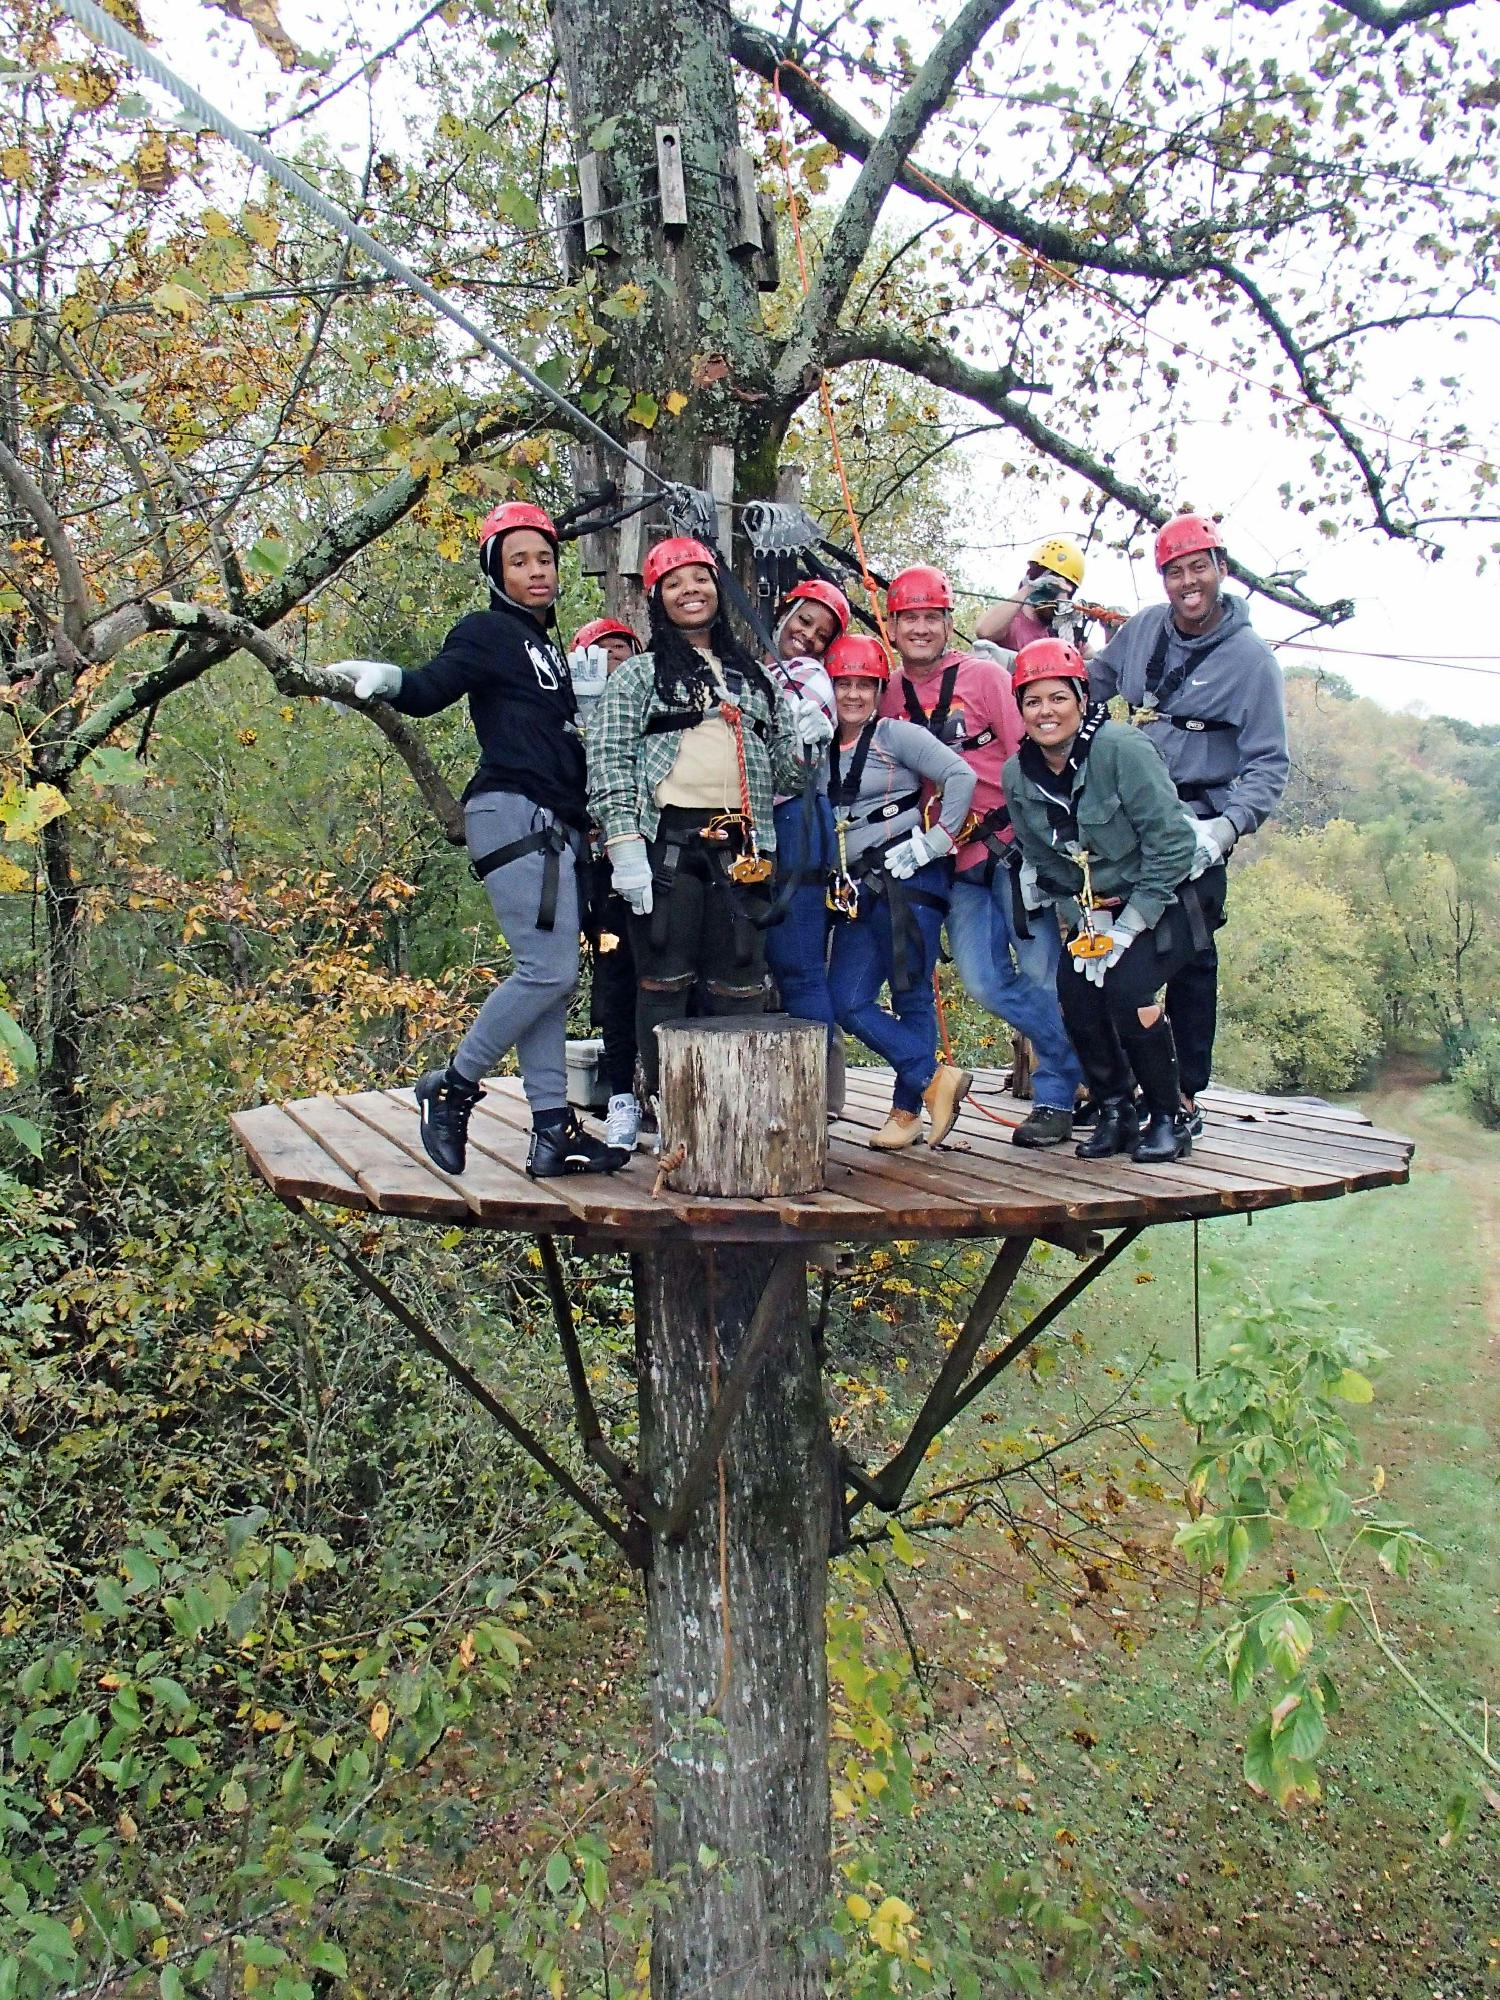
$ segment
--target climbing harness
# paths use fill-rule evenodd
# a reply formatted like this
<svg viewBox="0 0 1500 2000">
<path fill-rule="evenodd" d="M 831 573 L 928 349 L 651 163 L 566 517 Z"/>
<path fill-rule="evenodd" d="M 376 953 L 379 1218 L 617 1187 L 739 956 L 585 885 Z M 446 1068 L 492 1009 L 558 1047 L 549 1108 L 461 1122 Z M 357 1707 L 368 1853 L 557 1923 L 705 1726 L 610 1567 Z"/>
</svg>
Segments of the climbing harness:
<svg viewBox="0 0 1500 2000">
<path fill-rule="evenodd" d="M 1191 674 L 1196 674 L 1203 664 L 1231 634 L 1223 632 L 1201 649 L 1188 653 L 1168 672 L 1164 671 L 1172 630 L 1170 616 L 1163 622 L 1145 670 L 1142 700 L 1132 711 L 1129 719 L 1132 724 L 1144 727 L 1161 721 L 1181 730 L 1197 732 L 1233 729 L 1236 724 L 1220 718 L 1200 718 L 1166 713 L 1167 706 L 1175 697 Z"/>
<path fill-rule="evenodd" d="M 944 669 L 940 682 L 937 702 L 931 711 L 924 709 L 912 682 L 904 673 L 901 677 L 902 697 L 908 719 L 918 726 L 926 728 L 938 741 L 962 753 L 984 747 L 995 740 L 996 732 L 989 727 L 971 734 L 964 733 L 964 719 L 962 710 L 955 716 L 950 713 L 960 665 L 953 663 Z"/>
<path fill-rule="evenodd" d="M 727 701 L 720 704 L 720 714 L 731 733 L 735 745 L 740 796 L 740 820 L 746 848 L 728 867 L 729 878 L 741 886 L 758 884 L 768 879 L 774 871 L 773 859 L 761 854 L 751 805 L 745 751 L 742 715 L 738 705 Z"/>
<path fill-rule="evenodd" d="M 546 823 L 520 838 L 472 859 L 471 868 L 476 879 L 482 882 L 494 871 L 537 851 L 545 855 L 542 885 L 536 922 L 537 931 L 550 933 L 554 929 L 560 886 L 562 854 L 572 850 L 576 869 L 581 865 L 586 838 L 580 830 L 568 827 L 554 817 Z"/>
</svg>

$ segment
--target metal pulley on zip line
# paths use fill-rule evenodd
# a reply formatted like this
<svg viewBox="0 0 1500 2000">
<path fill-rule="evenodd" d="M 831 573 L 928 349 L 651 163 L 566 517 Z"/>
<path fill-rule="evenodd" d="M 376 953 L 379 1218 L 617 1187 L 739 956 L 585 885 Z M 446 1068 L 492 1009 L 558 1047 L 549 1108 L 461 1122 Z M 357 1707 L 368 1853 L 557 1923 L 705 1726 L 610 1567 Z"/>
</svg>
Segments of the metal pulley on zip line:
<svg viewBox="0 0 1500 2000">
<path fill-rule="evenodd" d="M 1080 928 L 1078 934 L 1068 940 L 1067 949 L 1075 959 L 1090 961 L 1108 956 L 1114 950 L 1114 943 L 1107 930 L 1100 932 L 1095 923 L 1096 908 L 1091 875 L 1091 858 L 1087 851 L 1080 850 L 1072 856 L 1082 871 L 1083 883 L 1079 898 Z"/>
</svg>

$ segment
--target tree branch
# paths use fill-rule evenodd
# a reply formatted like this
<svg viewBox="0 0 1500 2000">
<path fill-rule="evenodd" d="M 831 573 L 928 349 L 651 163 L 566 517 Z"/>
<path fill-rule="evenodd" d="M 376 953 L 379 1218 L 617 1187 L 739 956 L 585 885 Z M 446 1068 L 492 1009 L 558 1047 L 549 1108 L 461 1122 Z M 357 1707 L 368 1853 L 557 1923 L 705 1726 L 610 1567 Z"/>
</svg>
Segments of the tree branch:
<svg viewBox="0 0 1500 2000">
<path fill-rule="evenodd" d="M 843 204 L 798 317 L 777 362 L 775 395 L 784 403 L 799 401 L 805 383 L 816 373 L 827 332 L 836 324 L 859 266 L 870 245 L 884 201 L 930 121 L 948 97 L 957 78 L 995 22 L 1008 10 L 1014 0 L 971 0 L 940 38 L 916 77 L 896 105 L 881 135 L 868 149 L 853 190 Z"/>
<path fill-rule="evenodd" d="M 91 597 L 65 528 L 35 480 L 5 442 L 0 439 L 0 476 L 36 525 L 57 572 L 61 599 L 61 623 L 64 634 L 76 646 L 81 646 L 91 610 Z"/>
<path fill-rule="evenodd" d="M 1169 520 L 1171 511 L 1154 495 L 1117 474 L 1105 462 L 1049 426 L 1012 395 L 1013 379 L 1008 370 L 980 370 L 945 347 L 923 342 L 884 326 L 837 330 L 830 342 L 827 357 L 830 367 L 857 361 L 883 362 L 961 396 L 1000 417 L 1050 459 L 1081 475 L 1103 494 L 1147 522 L 1159 526 Z M 1352 615 L 1353 605 L 1345 601 L 1320 606 L 1289 583 L 1261 575 L 1231 558 L 1230 570 L 1252 590 L 1323 625 L 1335 624 Z"/>
<path fill-rule="evenodd" d="M 1472 0 L 1398 0 L 1396 5 L 1386 5 L 1383 0 L 1335 0 L 1335 10 L 1343 12 L 1388 38 L 1408 26 L 1441 16 L 1470 4 Z M 1250 8 L 1269 16 L 1281 12 L 1293 0 L 1247 0 Z"/>
</svg>

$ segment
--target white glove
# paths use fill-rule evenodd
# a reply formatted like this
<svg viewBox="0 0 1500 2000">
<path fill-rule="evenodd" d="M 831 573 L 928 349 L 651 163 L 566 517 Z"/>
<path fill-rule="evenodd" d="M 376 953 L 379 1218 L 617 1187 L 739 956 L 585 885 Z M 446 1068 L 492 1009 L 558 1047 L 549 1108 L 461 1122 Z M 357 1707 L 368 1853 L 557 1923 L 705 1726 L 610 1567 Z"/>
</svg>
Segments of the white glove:
<svg viewBox="0 0 1500 2000">
<path fill-rule="evenodd" d="M 1108 955 L 1087 959 L 1074 957 L 1074 969 L 1084 973 L 1091 983 L 1102 985 L 1105 976 L 1120 960 L 1139 935 L 1150 927 L 1145 920 L 1128 905 L 1113 917 L 1107 934 L 1113 947 Z"/>
<path fill-rule="evenodd" d="M 591 707 L 603 694 L 608 674 L 608 656 L 602 645 L 577 649 L 569 655 L 567 662 L 575 698 L 581 711 Z"/>
<path fill-rule="evenodd" d="M 884 868 L 898 879 L 905 880 L 932 861 L 950 854 L 955 846 L 952 836 L 939 824 L 926 831 L 916 828 L 903 840 L 893 844 L 884 857 Z"/>
<path fill-rule="evenodd" d="M 969 650 L 975 656 L 1002 667 L 1009 673 L 1013 671 L 1018 654 L 1012 649 L 1003 646 L 996 642 L 981 638 L 972 641 Z"/>
<path fill-rule="evenodd" d="M 390 697 L 400 690 L 403 677 L 402 669 L 392 664 L 376 661 L 352 659 L 330 663 L 323 671 L 343 680 L 357 699 L 367 700 Z"/>
<path fill-rule="evenodd" d="M 830 740 L 833 734 L 833 725 L 820 704 L 809 696 L 799 696 L 791 701 L 791 712 L 795 731 L 799 742 L 806 751 L 814 751 Z"/>
<path fill-rule="evenodd" d="M 1055 607 L 1072 599 L 1075 587 L 1068 580 L 1049 572 L 1026 584 L 1024 602 L 1028 607 L 1038 610 Z"/>
<path fill-rule="evenodd" d="M 1019 884 L 1023 908 L 1029 912 L 1035 912 L 1052 904 L 1056 899 L 1040 886 L 1037 870 L 1031 862 L 1023 859 L 1019 869 Z"/>
<path fill-rule="evenodd" d="M 1189 815 L 1196 843 L 1196 851 L 1188 879 L 1196 879 L 1209 868 L 1219 865 L 1227 858 L 1239 836 L 1239 830 L 1227 815 L 1221 815 L 1203 821 Z"/>
<path fill-rule="evenodd" d="M 644 840 L 636 835 L 613 842 L 608 849 L 613 888 L 626 902 L 634 914 L 643 916 L 651 914 L 653 905 L 652 874 Z"/>
</svg>

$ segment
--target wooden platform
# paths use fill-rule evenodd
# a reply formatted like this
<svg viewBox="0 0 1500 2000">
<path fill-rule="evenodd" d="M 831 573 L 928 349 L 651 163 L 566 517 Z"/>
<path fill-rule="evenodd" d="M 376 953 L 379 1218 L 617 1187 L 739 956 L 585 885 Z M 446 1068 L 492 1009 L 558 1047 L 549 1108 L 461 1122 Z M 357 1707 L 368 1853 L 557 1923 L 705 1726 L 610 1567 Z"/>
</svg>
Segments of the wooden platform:
<svg viewBox="0 0 1500 2000">
<path fill-rule="evenodd" d="M 1188 1161 L 1148 1168 L 1123 1159 L 1080 1162 L 1069 1146 L 1035 1153 L 1012 1146 L 1010 1128 L 1030 1110 L 1006 1094 L 1003 1073 L 981 1071 L 952 1136 L 941 1149 L 879 1155 L 866 1144 L 890 1104 L 891 1074 L 885 1069 L 849 1069 L 847 1113 L 830 1127 L 828 1186 L 821 1194 L 761 1200 L 713 1199 L 653 1191 L 658 1162 L 643 1151 L 622 1174 L 532 1181 L 523 1172 L 531 1121 L 517 1079 L 492 1079 L 471 1124 L 468 1171 L 456 1180 L 432 1167 L 421 1146 L 414 1100 L 406 1088 L 322 1097 L 242 1111 L 231 1122 L 255 1170 L 277 1195 L 428 1221 L 642 1246 L 670 1240 L 779 1243 L 1025 1235 L 1076 1244 L 1098 1228 L 1217 1215 L 1332 1197 L 1407 1180 L 1412 1142 L 1376 1128 L 1358 1112 L 1307 1098 L 1279 1099 L 1221 1090 L 1204 1093 L 1205 1130 Z"/>
</svg>

